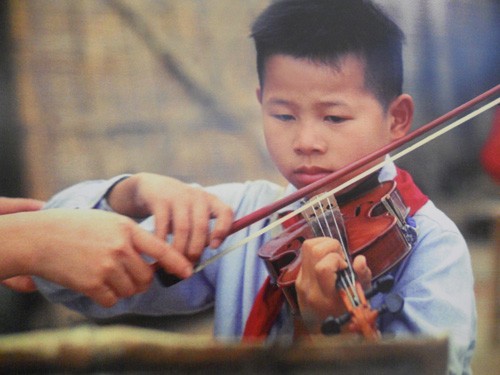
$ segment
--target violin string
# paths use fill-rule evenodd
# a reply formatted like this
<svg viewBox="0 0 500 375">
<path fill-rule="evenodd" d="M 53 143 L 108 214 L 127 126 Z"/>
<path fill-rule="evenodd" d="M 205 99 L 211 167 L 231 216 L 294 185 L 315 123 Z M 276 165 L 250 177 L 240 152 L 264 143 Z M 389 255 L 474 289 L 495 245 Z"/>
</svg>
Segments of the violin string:
<svg viewBox="0 0 500 375">
<path fill-rule="evenodd" d="M 330 227 L 322 202 L 318 202 L 317 205 L 312 206 L 313 215 L 317 224 L 318 225 L 322 235 L 327 238 L 327 230 L 329 232 L 328 237 L 334 238 L 333 234 Z M 341 288 L 347 291 L 349 288 L 348 281 L 343 272 L 339 271 L 337 274 L 339 278 L 339 283 L 341 284 Z M 354 300 L 350 294 L 351 293 L 347 293 L 347 295 L 352 304 L 354 303 Z M 321 214 L 318 214 L 317 207 L 321 208 Z M 336 224 L 336 219 L 333 214 L 333 220 Z"/>
<path fill-rule="evenodd" d="M 323 199 L 333 195 L 354 183 L 364 178 L 382 168 L 390 160 L 395 161 L 418 148 L 419 148 L 438 137 L 448 132 L 500 103 L 500 97 L 486 104 L 463 117 L 451 123 L 440 130 L 436 133 L 431 134 L 407 148 L 392 156 L 388 154 L 386 159 L 338 186 L 330 191 L 322 194 L 321 196 Z M 316 202 L 317 201 L 314 199 L 301 207 L 273 221 L 269 224 L 238 241 L 233 245 L 220 252 L 196 266 L 193 271 L 195 273 L 199 272 L 209 265 L 226 255 L 240 248 L 246 244 L 277 227 L 282 225 L 286 221 L 292 218 L 310 208 Z"/>
<path fill-rule="evenodd" d="M 323 208 L 320 203 L 317 207 L 316 205 L 312 206 L 313 214 L 314 218 L 320 229 L 323 237 L 326 237 L 327 235 L 325 228 L 329 228 L 328 223 L 324 224 L 323 226 L 325 220 L 327 220 L 324 216 L 324 212 Z M 317 210 L 318 206 L 321 207 L 322 215 L 318 215 Z"/>
<path fill-rule="evenodd" d="M 334 217 L 334 221 L 337 233 L 338 233 L 340 244 L 341 242 L 341 249 L 342 247 L 344 257 L 348 265 L 348 271 L 349 269 L 348 275 L 350 278 L 350 284 L 352 287 L 355 283 L 355 277 L 354 272 L 350 258 L 348 249 L 348 245 L 345 241 L 348 239 L 346 238 L 344 239 L 343 233 L 345 233 L 344 223 L 343 222 L 342 228 L 343 226 L 344 230 L 341 232 L 338 221 L 337 221 L 335 215 Z M 328 197 L 327 200 L 329 204 L 329 208 L 331 205 L 330 197 Z"/>
<path fill-rule="evenodd" d="M 348 268 L 337 272 L 342 289 L 346 292 L 346 294 L 350 301 L 352 306 L 357 306 L 359 303 L 359 297 L 355 288 L 355 276 L 348 252 L 347 246 L 341 233 L 338 220 L 332 207 L 337 207 L 337 204 L 333 205 L 329 196 L 326 200 L 328 209 L 326 210 L 323 202 L 319 202 L 318 206 L 313 206 L 313 213 L 324 237 L 336 238 L 333 234 L 331 226 L 330 226 L 328 214 L 331 213 L 332 220 L 335 226 L 335 228 L 345 261 L 347 262 Z M 320 207 L 320 216 L 317 212 L 316 207 Z"/>
</svg>

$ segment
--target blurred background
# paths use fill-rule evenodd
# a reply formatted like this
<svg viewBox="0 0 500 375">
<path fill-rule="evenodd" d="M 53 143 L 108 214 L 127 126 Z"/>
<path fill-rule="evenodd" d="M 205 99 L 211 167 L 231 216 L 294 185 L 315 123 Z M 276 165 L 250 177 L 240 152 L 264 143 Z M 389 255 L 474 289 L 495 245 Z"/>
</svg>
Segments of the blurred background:
<svg viewBox="0 0 500 375">
<path fill-rule="evenodd" d="M 46 199 L 66 187 L 83 180 L 108 178 L 117 174 L 146 171 L 170 175 L 188 182 L 211 184 L 262 178 L 283 182 L 269 160 L 261 133 L 259 108 L 255 95 L 257 85 L 254 51 L 248 32 L 253 19 L 269 4 L 269 0 L 79 0 L 5 0 L 0 3 L 0 41 L 3 52 L 0 56 L 0 195 Z M 416 100 L 415 129 L 500 83 L 500 1 L 494 0 L 377 0 L 406 32 L 405 61 L 405 88 Z M 480 151 L 490 132 L 493 114 L 491 110 L 401 160 L 398 164 L 410 171 L 422 189 L 458 223 L 470 244 L 477 281 L 483 354 L 492 349 L 490 322 L 498 330 L 500 323 L 494 323 L 494 276 L 499 270 L 493 264 L 493 222 L 499 211 L 499 187 L 486 175 L 479 162 Z M 48 305 L 37 295 L 19 295 L 0 288 L 0 333 L 81 322 L 82 318 L 69 314 L 68 320 L 56 318 L 62 312 Z M 183 325 L 172 318 L 170 327 Z M 182 326 L 195 327 L 191 321 Z"/>
</svg>

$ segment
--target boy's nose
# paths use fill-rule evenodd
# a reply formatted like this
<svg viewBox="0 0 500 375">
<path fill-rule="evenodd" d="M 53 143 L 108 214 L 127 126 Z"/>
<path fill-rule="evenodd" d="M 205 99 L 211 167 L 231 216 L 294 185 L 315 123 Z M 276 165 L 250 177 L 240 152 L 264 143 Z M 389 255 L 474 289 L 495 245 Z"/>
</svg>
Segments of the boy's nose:
<svg viewBox="0 0 500 375">
<path fill-rule="evenodd" d="M 295 152 L 300 155 L 306 155 L 318 153 L 324 153 L 326 149 L 326 143 L 325 139 L 320 130 L 317 126 L 301 126 L 298 130 L 295 137 L 293 147 Z"/>
</svg>

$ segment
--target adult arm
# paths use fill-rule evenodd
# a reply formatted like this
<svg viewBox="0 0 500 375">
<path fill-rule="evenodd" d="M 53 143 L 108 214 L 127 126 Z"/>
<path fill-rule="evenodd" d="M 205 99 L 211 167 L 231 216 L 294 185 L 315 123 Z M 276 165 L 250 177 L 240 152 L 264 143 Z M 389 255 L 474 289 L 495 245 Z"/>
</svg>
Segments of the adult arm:
<svg viewBox="0 0 500 375">
<path fill-rule="evenodd" d="M 2 260 L 0 266 L 0 278 L 4 279 L 18 275 L 34 275 L 67 287 L 84 294 L 104 306 L 113 306 L 119 298 L 127 297 L 146 290 L 153 277 L 153 270 L 140 255 L 144 254 L 156 260 L 169 272 L 183 278 L 188 277 L 192 271 L 192 265 L 184 256 L 174 251 L 165 243 L 143 229 L 130 219 L 118 214 L 94 210 L 51 209 L 37 212 L 23 212 L 0 216 L 0 233 L 2 233 Z"/>
</svg>

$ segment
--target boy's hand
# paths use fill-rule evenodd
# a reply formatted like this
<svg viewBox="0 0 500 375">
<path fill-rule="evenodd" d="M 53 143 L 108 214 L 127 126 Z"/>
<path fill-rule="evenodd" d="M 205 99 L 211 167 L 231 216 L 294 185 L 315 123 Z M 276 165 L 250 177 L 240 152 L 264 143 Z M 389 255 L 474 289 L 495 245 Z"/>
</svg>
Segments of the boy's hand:
<svg viewBox="0 0 500 375">
<path fill-rule="evenodd" d="M 231 208 L 213 195 L 199 188 L 193 187 L 178 180 L 164 176 L 146 173 L 140 173 L 122 181 L 113 188 L 108 197 L 108 202 L 115 211 L 131 217 L 143 217 L 154 214 L 155 222 L 155 233 L 160 239 L 165 239 L 167 234 L 173 234 L 173 248 L 180 252 L 193 262 L 198 260 L 204 248 L 209 245 L 213 248 L 218 247 L 228 234 L 233 220 L 233 214 Z M 209 223 L 210 219 L 216 219 L 215 226 L 210 234 Z"/>
<path fill-rule="evenodd" d="M 339 316 L 346 311 L 336 287 L 337 277 L 337 272 L 347 268 L 347 264 L 344 258 L 340 244 L 337 240 L 325 237 L 319 237 L 307 240 L 303 243 L 301 251 L 302 257 L 302 265 L 295 284 L 299 306 L 303 318 L 311 333 L 319 333 L 322 322 L 329 316 Z M 365 256 L 357 256 L 353 262 L 353 268 L 363 288 L 367 289 L 371 282 L 371 272 L 367 266 Z"/>
</svg>

